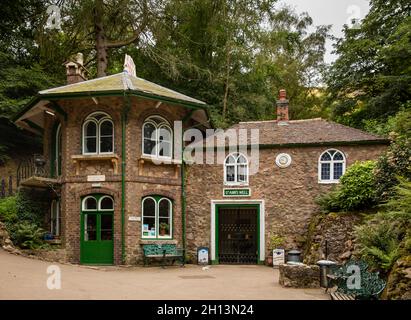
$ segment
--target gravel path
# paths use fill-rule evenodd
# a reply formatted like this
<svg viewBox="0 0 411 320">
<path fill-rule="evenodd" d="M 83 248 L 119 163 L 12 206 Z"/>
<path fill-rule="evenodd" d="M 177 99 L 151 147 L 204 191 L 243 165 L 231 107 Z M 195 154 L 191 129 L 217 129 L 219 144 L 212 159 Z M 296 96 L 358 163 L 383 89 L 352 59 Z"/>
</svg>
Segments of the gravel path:
<svg viewBox="0 0 411 320">
<path fill-rule="evenodd" d="M 51 290 L 47 288 L 47 280 L 50 275 L 46 272 L 51 263 L 10 254 L 0 249 L 0 300 L 11 299 L 174 299 L 178 300 L 191 299 L 243 299 L 250 300 L 257 299 L 316 300 L 329 299 L 322 289 L 284 289 L 278 283 L 278 270 L 263 266 L 230 266 L 224 265 L 210 266 L 208 270 L 203 270 L 200 266 L 188 265 L 183 269 L 177 266 L 164 269 L 157 267 L 92 267 L 73 265 L 54 264 L 61 269 L 61 289 Z"/>
</svg>

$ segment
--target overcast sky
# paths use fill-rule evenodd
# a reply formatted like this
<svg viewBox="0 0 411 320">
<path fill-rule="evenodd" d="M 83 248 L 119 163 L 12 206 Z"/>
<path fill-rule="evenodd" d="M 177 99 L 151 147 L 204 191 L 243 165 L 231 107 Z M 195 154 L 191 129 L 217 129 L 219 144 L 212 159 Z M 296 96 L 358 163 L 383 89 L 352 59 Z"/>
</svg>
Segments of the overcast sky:
<svg viewBox="0 0 411 320">
<path fill-rule="evenodd" d="M 313 25 L 332 25 L 331 33 L 337 37 L 341 37 L 342 33 L 341 31 L 344 24 L 348 24 L 352 18 L 358 18 L 362 19 L 368 12 L 369 8 L 369 4 L 368 0 L 281 0 L 280 3 L 284 3 L 294 8 L 298 13 L 307 12 L 313 19 Z M 332 49 L 332 42 L 328 41 L 326 45 L 327 51 L 325 58 L 326 63 L 330 63 L 336 59 L 336 56 L 331 54 Z"/>
</svg>

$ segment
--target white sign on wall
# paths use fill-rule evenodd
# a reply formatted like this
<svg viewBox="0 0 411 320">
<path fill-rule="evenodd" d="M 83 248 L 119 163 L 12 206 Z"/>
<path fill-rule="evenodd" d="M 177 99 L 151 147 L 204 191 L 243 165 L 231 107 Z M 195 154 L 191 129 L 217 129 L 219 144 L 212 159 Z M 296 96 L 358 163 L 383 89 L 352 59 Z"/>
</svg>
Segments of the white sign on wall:
<svg viewBox="0 0 411 320">
<path fill-rule="evenodd" d="M 141 217 L 137 216 L 129 216 L 128 220 L 131 221 L 141 221 Z"/>
<path fill-rule="evenodd" d="M 106 180 L 106 179 L 105 175 L 88 175 L 87 177 L 87 181 L 90 182 L 102 182 Z"/>
<path fill-rule="evenodd" d="M 283 249 L 274 249 L 273 252 L 273 267 L 278 267 L 280 264 L 284 264 L 285 262 L 285 250 Z"/>
</svg>

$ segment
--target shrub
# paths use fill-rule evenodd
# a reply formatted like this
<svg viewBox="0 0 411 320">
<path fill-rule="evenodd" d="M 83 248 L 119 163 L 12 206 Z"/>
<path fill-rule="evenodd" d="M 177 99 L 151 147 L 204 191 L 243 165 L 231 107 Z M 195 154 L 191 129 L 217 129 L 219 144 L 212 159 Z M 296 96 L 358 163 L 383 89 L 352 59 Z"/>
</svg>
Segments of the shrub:
<svg viewBox="0 0 411 320">
<path fill-rule="evenodd" d="M 17 201 L 17 197 L 15 196 L 11 196 L 3 199 L 0 199 L 0 220 L 6 222 L 12 221 L 16 219 L 17 217 L 17 207 L 16 203 Z"/>
<path fill-rule="evenodd" d="M 382 270 L 390 270 L 397 259 L 403 254 L 409 253 L 411 248 L 411 182 L 400 177 L 400 183 L 395 189 L 395 194 L 392 199 L 382 207 L 388 211 L 380 212 L 371 218 L 364 224 L 356 228 L 355 233 L 362 257 L 375 267 Z"/>
<path fill-rule="evenodd" d="M 345 174 L 340 179 L 340 185 L 334 190 L 318 198 L 317 202 L 325 212 L 336 211 L 350 211 L 370 207 L 376 203 L 376 199 L 374 171 L 376 164 L 374 161 L 366 161 L 364 162 L 357 162 L 348 168 Z"/>
<path fill-rule="evenodd" d="M 13 243 L 17 245 L 22 248 L 35 249 L 40 247 L 43 243 L 44 230 L 40 228 L 35 224 L 25 221 L 23 222 L 18 224 L 15 229 L 11 236 Z"/>
<path fill-rule="evenodd" d="M 394 188 L 399 182 L 397 178 L 399 175 L 411 181 L 411 140 L 404 137 L 396 137 L 384 155 L 379 158 L 375 170 L 375 182 L 376 196 L 382 201 L 386 200 L 395 193 Z"/>
</svg>

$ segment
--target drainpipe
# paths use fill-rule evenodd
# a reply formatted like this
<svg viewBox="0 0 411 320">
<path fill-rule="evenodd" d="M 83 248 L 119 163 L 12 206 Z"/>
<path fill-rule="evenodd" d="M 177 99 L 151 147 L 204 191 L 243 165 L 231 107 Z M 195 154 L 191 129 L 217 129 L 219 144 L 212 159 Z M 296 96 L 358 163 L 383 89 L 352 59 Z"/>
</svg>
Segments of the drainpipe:
<svg viewBox="0 0 411 320">
<path fill-rule="evenodd" d="M 124 92 L 125 103 L 123 104 L 123 108 L 121 117 L 122 131 L 122 160 L 121 167 L 122 165 L 121 174 L 121 228 L 122 256 L 122 263 L 125 264 L 125 205 L 125 180 L 126 158 L 126 126 L 128 115 L 130 108 L 130 98 L 128 93 Z"/>
</svg>

